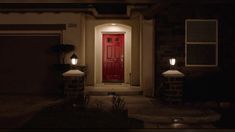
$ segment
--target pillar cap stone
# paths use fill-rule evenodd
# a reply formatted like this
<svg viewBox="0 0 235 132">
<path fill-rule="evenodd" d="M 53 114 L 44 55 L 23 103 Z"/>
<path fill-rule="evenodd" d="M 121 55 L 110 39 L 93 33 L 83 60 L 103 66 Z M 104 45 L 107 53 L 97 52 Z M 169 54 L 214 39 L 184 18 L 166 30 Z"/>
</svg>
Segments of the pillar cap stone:
<svg viewBox="0 0 235 132">
<path fill-rule="evenodd" d="M 73 69 L 75 70 L 70 70 L 63 73 L 63 76 L 70 77 L 83 76 L 84 74 L 85 73 L 77 69 Z"/>
<path fill-rule="evenodd" d="M 177 70 L 168 70 L 164 72 L 161 74 L 165 77 L 184 77 L 184 74 L 181 72 Z"/>
</svg>

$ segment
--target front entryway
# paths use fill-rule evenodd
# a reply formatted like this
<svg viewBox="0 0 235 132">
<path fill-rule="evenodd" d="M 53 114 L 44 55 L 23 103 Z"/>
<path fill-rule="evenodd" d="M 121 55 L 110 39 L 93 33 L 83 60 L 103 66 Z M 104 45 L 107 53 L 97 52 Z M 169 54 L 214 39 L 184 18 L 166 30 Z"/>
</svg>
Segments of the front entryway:
<svg viewBox="0 0 235 132">
<path fill-rule="evenodd" d="M 102 74 L 103 82 L 120 82 L 118 83 L 124 82 L 124 34 L 103 34 L 102 39 L 103 46 L 102 63 Z"/>
</svg>

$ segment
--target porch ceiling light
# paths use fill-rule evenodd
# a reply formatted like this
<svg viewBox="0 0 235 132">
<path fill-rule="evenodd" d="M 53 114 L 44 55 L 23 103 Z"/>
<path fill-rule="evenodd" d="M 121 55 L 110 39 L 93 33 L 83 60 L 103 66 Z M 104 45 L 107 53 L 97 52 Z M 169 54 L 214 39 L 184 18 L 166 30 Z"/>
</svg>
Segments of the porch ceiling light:
<svg viewBox="0 0 235 132">
<path fill-rule="evenodd" d="M 71 62 L 72 65 L 76 65 L 78 62 L 78 58 L 76 54 L 74 52 L 71 57 L 70 56 Z"/>
</svg>

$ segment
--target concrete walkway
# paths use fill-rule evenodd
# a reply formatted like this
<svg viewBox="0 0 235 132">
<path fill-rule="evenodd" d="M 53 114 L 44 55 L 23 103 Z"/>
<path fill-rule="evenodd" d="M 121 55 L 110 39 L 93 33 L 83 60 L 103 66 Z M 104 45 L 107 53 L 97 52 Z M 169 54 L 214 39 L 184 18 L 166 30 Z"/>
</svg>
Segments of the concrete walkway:
<svg viewBox="0 0 235 132">
<path fill-rule="evenodd" d="M 128 109 L 128 113 L 129 117 L 132 117 L 144 121 L 145 128 L 214 128 L 213 124 L 214 122 L 219 120 L 220 119 L 220 115 L 212 110 L 203 106 L 199 106 L 175 105 L 163 104 L 159 101 L 153 98 L 148 98 L 141 96 L 120 96 L 125 99 L 126 105 Z M 98 103 L 102 103 L 102 106 L 106 109 L 111 109 L 112 105 L 112 96 L 91 96 L 90 99 L 90 105 L 93 105 Z"/>
<path fill-rule="evenodd" d="M 121 98 L 124 98 L 128 112 L 129 117 L 135 118 L 144 121 L 145 128 L 215 128 L 212 124 L 220 118 L 219 114 L 205 107 L 194 106 L 180 105 L 168 105 L 160 103 L 158 100 L 152 98 L 148 98 L 141 96 L 121 96 Z M 46 97 L 24 96 L 0 96 L 0 128 L 16 128 L 28 120 L 38 111 L 48 106 L 53 105 L 59 103 L 64 100 L 60 98 Z M 90 99 L 88 107 L 96 107 L 98 103 L 105 110 L 110 110 L 112 106 L 112 96 L 90 96 Z"/>
<path fill-rule="evenodd" d="M 26 96 L 20 95 L 22 96 L 16 95 L 1 95 L 0 98 L 0 130 L 12 128 L 20 128 L 22 124 L 23 124 L 29 120 L 30 120 L 32 116 L 39 111 L 44 108 L 61 102 L 64 100 L 53 97 L 49 97 L 35 96 Z"/>
</svg>

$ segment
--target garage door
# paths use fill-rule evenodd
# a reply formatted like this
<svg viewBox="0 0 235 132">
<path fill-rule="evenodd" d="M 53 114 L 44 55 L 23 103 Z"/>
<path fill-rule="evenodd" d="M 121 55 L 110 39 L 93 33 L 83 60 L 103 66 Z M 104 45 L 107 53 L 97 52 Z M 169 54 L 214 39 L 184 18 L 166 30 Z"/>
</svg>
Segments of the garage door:
<svg viewBox="0 0 235 132">
<path fill-rule="evenodd" d="M 53 65 L 59 63 L 59 59 L 57 55 L 50 51 L 51 46 L 55 45 L 60 43 L 60 38 L 59 34 L 43 35 L 31 35 L 33 34 L 28 35 L 24 34 L 25 35 L 11 35 L 0 35 L 0 93 L 17 94 L 52 94 L 58 91 L 59 80 L 54 69 Z"/>
</svg>

